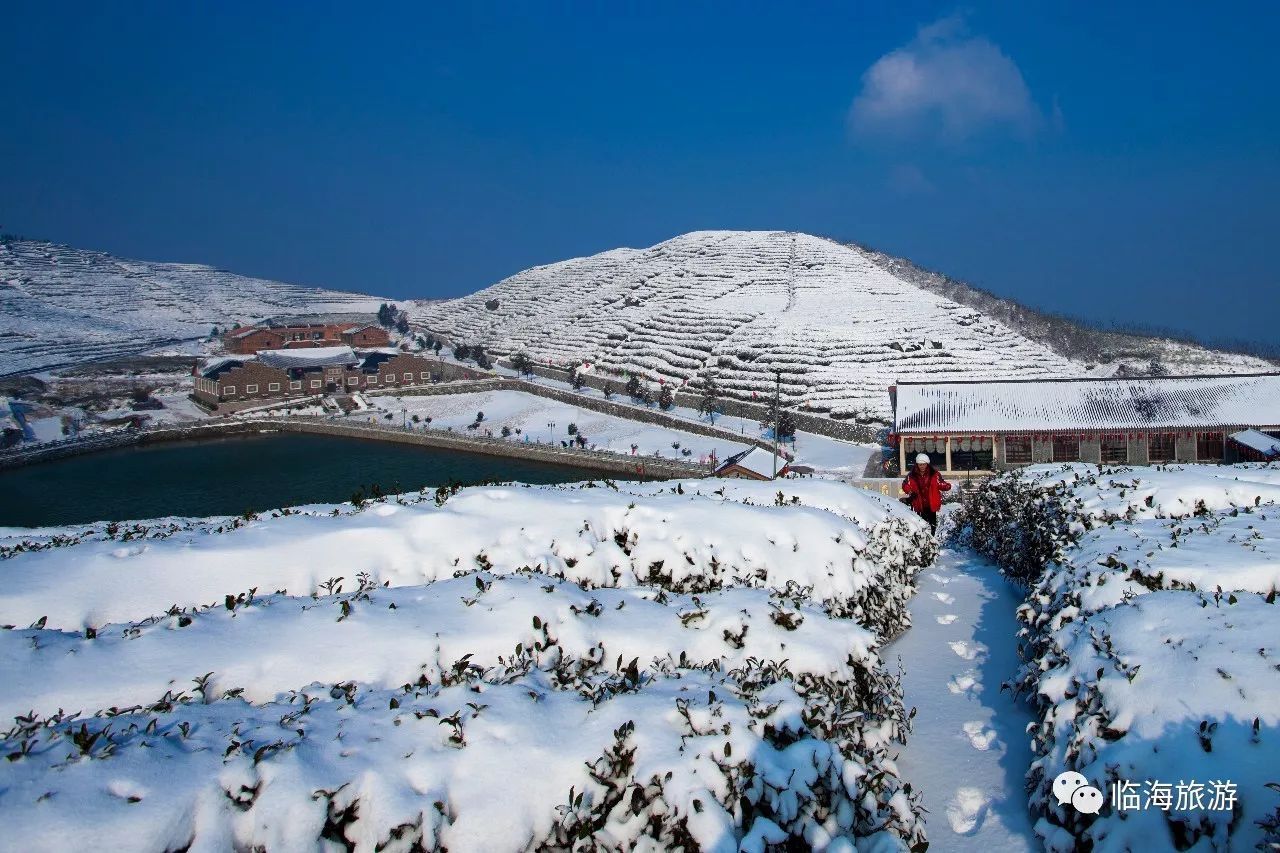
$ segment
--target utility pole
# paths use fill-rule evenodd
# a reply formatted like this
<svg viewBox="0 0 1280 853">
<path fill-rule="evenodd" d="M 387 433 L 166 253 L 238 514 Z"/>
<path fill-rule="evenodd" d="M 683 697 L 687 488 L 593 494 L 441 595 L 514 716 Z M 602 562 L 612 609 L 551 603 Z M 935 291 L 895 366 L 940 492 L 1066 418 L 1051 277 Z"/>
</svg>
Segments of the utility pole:
<svg viewBox="0 0 1280 853">
<path fill-rule="evenodd" d="M 773 479 L 777 478 L 777 470 L 778 448 L 780 421 L 779 410 L 780 388 L 780 371 L 775 369 L 774 423 L 773 450 Z"/>
</svg>

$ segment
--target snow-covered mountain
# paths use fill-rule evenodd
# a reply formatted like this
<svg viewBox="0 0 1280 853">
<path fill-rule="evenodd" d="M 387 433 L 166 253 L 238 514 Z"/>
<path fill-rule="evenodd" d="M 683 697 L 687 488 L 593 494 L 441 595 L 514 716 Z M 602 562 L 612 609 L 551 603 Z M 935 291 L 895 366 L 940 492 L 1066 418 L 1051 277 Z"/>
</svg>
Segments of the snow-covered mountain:
<svg viewBox="0 0 1280 853">
<path fill-rule="evenodd" d="M 233 321 L 247 322 L 278 314 L 344 312 L 374 313 L 382 300 L 366 295 L 306 287 L 241 276 L 202 265 L 143 262 L 120 259 L 107 254 L 43 242 L 17 240 L 0 242 L 0 376 L 128 354 L 208 335 L 213 326 L 224 327 Z"/>
<path fill-rule="evenodd" d="M 1069 323 L 1058 322 L 1051 336 L 1034 323 L 1019 332 L 1004 299 L 999 320 L 957 295 L 955 283 L 878 253 L 797 232 L 693 232 L 642 250 L 620 249 L 527 270 L 465 298 L 415 306 L 410 313 L 417 325 L 453 341 L 485 345 L 498 355 L 524 349 L 538 361 L 566 364 L 581 360 L 602 368 L 640 371 L 652 379 L 684 380 L 710 369 L 727 392 L 748 398 L 752 391 L 773 393 L 773 370 L 781 371 L 785 399 L 839 416 L 881 421 L 889 414 L 886 387 L 899 380 L 1042 377 L 1114 372 L 1120 358 L 1146 352 L 1172 373 L 1264 371 L 1276 368 L 1262 359 L 1213 351 L 1182 343 L 1104 334 L 1074 326 L 1078 333 L 1141 345 L 1088 357 L 1059 340 Z"/>
</svg>

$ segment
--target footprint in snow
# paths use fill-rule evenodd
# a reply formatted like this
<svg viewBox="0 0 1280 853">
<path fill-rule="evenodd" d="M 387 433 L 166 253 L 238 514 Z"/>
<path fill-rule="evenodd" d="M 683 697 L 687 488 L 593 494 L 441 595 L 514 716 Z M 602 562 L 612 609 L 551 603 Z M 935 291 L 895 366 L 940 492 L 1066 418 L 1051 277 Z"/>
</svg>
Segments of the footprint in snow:
<svg viewBox="0 0 1280 853">
<path fill-rule="evenodd" d="M 958 617 L 954 614 L 946 614 L 935 617 L 938 624 L 947 625 L 954 623 Z"/>
<path fill-rule="evenodd" d="M 995 730 L 981 721 L 970 721 L 963 724 L 962 728 L 970 743 L 976 750 L 983 751 L 989 750 L 998 737 Z"/>
<path fill-rule="evenodd" d="M 949 681 L 947 686 L 950 692 L 954 694 L 963 694 L 977 689 L 981 685 L 977 677 L 976 670 L 969 670 L 955 676 Z"/>
<path fill-rule="evenodd" d="M 970 787 L 960 787 L 946 809 L 947 818 L 952 830 L 957 834 L 968 835 L 976 831 L 985 817 L 991 801 L 981 789 Z"/>
<path fill-rule="evenodd" d="M 954 597 L 949 594 L 942 592 L 936 592 L 932 594 L 936 599 L 947 605 L 953 604 L 955 600 Z"/>
<path fill-rule="evenodd" d="M 955 654 L 965 660 L 973 660 L 979 653 L 979 647 L 971 644 L 965 641 L 954 641 L 947 643 Z"/>
</svg>

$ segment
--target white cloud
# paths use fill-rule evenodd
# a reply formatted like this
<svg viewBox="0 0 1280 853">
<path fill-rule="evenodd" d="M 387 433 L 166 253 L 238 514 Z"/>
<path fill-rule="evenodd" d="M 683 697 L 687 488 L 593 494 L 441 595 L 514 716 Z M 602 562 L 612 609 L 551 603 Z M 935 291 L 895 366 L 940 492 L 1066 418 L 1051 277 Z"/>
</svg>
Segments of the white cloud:
<svg viewBox="0 0 1280 853">
<path fill-rule="evenodd" d="M 985 37 L 970 35 L 962 17 L 951 16 L 921 28 L 912 42 L 881 57 L 862 76 L 862 86 L 850 110 L 851 127 L 859 134 L 896 137 L 928 135 L 949 143 L 961 142 L 980 133 L 996 129 L 1030 136 L 1044 123 L 1016 63 Z"/>
</svg>

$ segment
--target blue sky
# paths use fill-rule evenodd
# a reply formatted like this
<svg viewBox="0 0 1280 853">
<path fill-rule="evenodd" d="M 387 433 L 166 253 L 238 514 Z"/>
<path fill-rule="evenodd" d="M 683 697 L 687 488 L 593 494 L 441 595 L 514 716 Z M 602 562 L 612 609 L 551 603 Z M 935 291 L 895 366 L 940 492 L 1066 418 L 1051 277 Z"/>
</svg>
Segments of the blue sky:
<svg viewBox="0 0 1280 853">
<path fill-rule="evenodd" d="M 9 231 L 140 258 L 209 263 L 247 274 L 402 297 L 463 295 L 528 266 L 623 246 L 645 246 L 693 229 L 789 229 L 868 243 L 1037 307 L 1103 320 L 1187 328 L 1205 337 L 1274 340 L 1280 281 L 1271 247 L 1280 231 L 1280 4 L 967 4 L 554 3 L 353 5 L 208 3 L 69 4 L 7 3 L 0 45 L 4 90 L 0 129 L 0 226 Z"/>
</svg>

